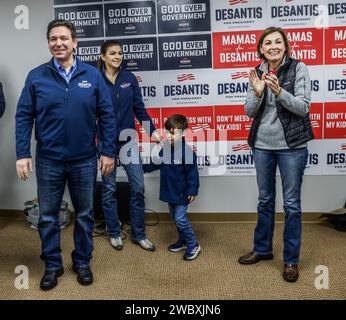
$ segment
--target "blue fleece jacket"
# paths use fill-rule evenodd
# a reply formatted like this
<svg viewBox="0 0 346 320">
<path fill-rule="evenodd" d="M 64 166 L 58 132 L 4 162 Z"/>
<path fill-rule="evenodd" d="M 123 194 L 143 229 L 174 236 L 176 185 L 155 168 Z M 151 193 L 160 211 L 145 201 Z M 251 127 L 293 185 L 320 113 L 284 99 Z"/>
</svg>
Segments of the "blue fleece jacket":
<svg viewBox="0 0 346 320">
<path fill-rule="evenodd" d="M 5 102 L 5 99 L 3 91 L 3 88 L 1 82 L 0 83 L 0 116 L 1 118 L 4 113 L 6 104 Z"/>
<path fill-rule="evenodd" d="M 122 130 L 125 129 L 135 129 L 135 116 L 142 125 L 142 121 L 148 121 L 151 127 L 147 129 L 147 133 L 151 135 L 156 129 L 149 114 L 147 112 L 144 105 L 140 88 L 137 79 L 133 73 L 121 68 L 114 84 L 108 80 L 107 76 L 102 72 L 104 78 L 112 98 L 115 114 L 117 118 L 118 128 L 117 138 Z"/>
<path fill-rule="evenodd" d="M 156 164 L 157 158 L 149 164 L 144 164 L 143 167 L 144 172 L 151 172 L 160 169 L 160 200 L 168 203 L 177 204 L 188 204 L 188 196 L 195 196 L 198 194 L 199 184 L 199 176 L 197 162 L 197 157 L 194 151 L 183 140 L 181 144 L 171 145 L 166 141 L 162 149 L 159 154 L 162 163 Z"/>
<path fill-rule="evenodd" d="M 17 106 L 16 121 L 16 150 L 18 159 L 31 157 L 30 144 L 32 128 L 35 120 L 35 135 L 37 142 L 37 153 L 42 157 L 55 160 L 69 161 L 85 159 L 96 155 L 95 139 L 96 135 L 96 118 L 98 121 L 103 143 L 102 155 L 114 157 L 116 143 L 115 139 L 116 133 L 116 123 L 111 99 L 107 87 L 101 74 L 97 69 L 77 59 L 77 68 L 69 83 L 60 75 L 52 60 L 32 70 L 28 75 Z"/>
</svg>

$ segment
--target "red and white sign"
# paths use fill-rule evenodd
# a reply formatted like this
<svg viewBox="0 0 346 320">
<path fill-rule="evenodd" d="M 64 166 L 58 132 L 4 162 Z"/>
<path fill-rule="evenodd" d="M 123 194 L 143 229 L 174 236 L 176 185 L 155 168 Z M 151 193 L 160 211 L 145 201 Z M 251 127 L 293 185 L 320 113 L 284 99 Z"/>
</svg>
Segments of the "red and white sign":
<svg viewBox="0 0 346 320">
<path fill-rule="evenodd" d="M 213 53 L 214 69 L 227 68 L 248 68 L 257 66 L 261 61 L 257 55 L 257 43 L 262 31 L 255 31 L 222 32 L 213 33 Z"/>
<path fill-rule="evenodd" d="M 324 103 L 324 139 L 346 139 L 346 111 L 344 103 L 338 103 Z"/>
<path fill-rule="evenodd" d="M 214 116 L 213 107 L 190 107 L 168 108 L 162 108 L 162 120 L 163 128 L 165 122 L 170 115 L 177 114 L 182 114 L 186 116 L 188 120 L 189 126 L 188 134 L 186 136 L 186 141 L 193 141 L 194 139 L 200 142 L 209 141 L 214 141 L 215 139 L 214 130 L 210 130 L 214 128 Z"/>
<path fill-rule="evenodd" d="M 155 126 L 158 131 L 162 126 L 161 125 L 161 109 L 159 108 L 147 108 L 146 110 L 152 119 L 153 123 Z M 150 138 L 147 133 L 145 129 L 141 126 L 137 119 L 135 119 L 135 124 L 136 130 L 138 134 L 139 140 L 139 142 L 150 142 Z M 146 124 L 148 127 L 149 130 L 149 124 Z"/>
<path fill-rule="evenodd" d="M 228 140 L 226 141 L 243 140 L 247 140 L 252 121 L 252 119 L 247 116 L 244 111 L 244 106 L 240 105 L 236 106 L 232 105 L 233 106 L 215 106 L 215 125 L 217 132 L 217 140 L 221 141 Z"/>
<path fill-rule="evenodd" d="M 346 64 L 346 25 L 341 27 L 331 27 L 325 30 L 326 45 L 325 48 L 326 60 L 325 64 Z"/>
<path fill-rule="evenodd" d="M 291 47 L 291 57 L 301 61 L 308 65 L 323 65 L 323 29 L 307 28 L 301 28 L 299 29 L 289 29 L 285 30 Z"/>
<path fill-rule="evenodd" d="M 310 107 L 310 120 L 312 127 L 315 139 L 322 139 L 323 137 L 323 103 L 312 103 Z"/>
</svg>

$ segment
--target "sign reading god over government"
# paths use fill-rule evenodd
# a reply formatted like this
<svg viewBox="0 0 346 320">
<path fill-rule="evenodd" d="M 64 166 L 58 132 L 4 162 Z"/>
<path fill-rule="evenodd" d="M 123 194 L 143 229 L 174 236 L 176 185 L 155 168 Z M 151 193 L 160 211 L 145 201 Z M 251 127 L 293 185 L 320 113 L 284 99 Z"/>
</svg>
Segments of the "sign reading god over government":
<svg viewBox="0 0 346 320">
<path fill-rule="evenodd" d="M 156 20 L 155 3 L 152 1 L 139 1 L 137 2 L 105 4 L 106 36 L 120 36 L 135 35 L 156 34 Z"/>
</svg>

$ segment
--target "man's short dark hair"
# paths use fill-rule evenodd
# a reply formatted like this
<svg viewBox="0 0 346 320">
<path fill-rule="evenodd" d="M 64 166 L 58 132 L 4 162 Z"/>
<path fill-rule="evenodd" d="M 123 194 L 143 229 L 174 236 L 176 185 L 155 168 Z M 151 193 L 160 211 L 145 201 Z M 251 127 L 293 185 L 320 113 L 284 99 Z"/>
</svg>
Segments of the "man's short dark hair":
<svg viewBox="0 0 346 320">
<path fill-rule="evenodd" d="M 76 30 L 75 27 L 72 22 L 66 20 L 56 19 L 49 23 L 47 27 L 47 31 L 46 36 L 47 36 L 47 40 L 49 40 L 50 33 L 53 28 L 62 26 L 67 28 L 70 30 L 72 38 L 73 39 L 77 38 Z"/>
<path fill-rule="evenodd" d="M 187 129 L 188 127 L 188 122 L 187 118 L 183 115 L 179 114 L 174 114 L 170 116 L 169 116 L 165 122 L 165 129 L 169 131 L 172 129 L 179 129 L 183 131 Z"/>
</svg>

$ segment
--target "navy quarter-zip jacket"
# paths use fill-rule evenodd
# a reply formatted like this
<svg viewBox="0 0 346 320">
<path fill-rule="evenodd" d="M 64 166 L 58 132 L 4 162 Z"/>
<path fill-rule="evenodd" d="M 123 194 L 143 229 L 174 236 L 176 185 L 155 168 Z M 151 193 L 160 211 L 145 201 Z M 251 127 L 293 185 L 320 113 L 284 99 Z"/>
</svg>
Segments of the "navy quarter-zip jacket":
<svg viewBox="0 0 346 320">
<path fill-rule="evenodd" d="M 114 108 L 114 112 L 117 118 L 118 129 L 117 138 L 118 140 L 121 130 L 128 129 L 135 129 L 135 116 L 141 124 L 146 120 L 149 124 L 150 128 L 145 128 L 148 134 L 152 134 L 156 129 L 149 114 L 147 112 L 144 105 L 140 88 L 135 75 L 131 72 L 121 68 L 114 84 L 109 80 L 102 70 L 102 73 L 112 98 Z"/>
<path fill-rule="evenodd" d="M 43 64 L 29 72 L 17 106 L 16 121 L 16 147 L 17 159 L 31 158 L 30 145 L 32 128 L 35 121 L 35 136 L 37 143 L 37 153 L 42 157 L 55 160 L 69 161 L 86 159 L 96 155 L 95 139 L 96 135 L 96 120 L 97 118 L 103 143 L 102 155 L 113 157 L 115 153 L 116 143 L 115 139 L 116 133 L 116 123 L 111 98 L 103 77 L 97 69 L 77 59 L 77 68 L 68 84 L 55 67 L 52 59 L 47 63 Z"/>
<path fill-rule="evenodd" d="M 165 141 L 162 149 L 159 154 L 162 161 L 162 164 L 156 164 L 153 161 L 149 164 L 144 164 L 143 167 L 144 172 L 151 172 L 156 170 L 160 170 L 160 200 L 172 204 L 188 204 L 188 196 L 195 196 L 198 194 L 199 184 L 199 176 L 197 162 L 197 156 L 190 146 L 186 144 L 183 138 L 182 143 L 171 146 L 168 141 Z M 171 152 L 166 152 L 169 148 Z"/>
</svg>

